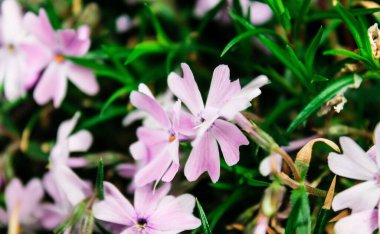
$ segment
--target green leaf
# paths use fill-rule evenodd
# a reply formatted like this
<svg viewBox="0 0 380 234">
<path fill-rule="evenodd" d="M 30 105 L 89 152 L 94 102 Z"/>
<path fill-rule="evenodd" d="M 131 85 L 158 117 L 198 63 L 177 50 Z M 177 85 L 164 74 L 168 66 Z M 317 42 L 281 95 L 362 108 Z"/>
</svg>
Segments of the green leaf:
<svg viewBox="0 0 380 234">
<path fill-rule="evenodd" d="M 356 20 L 354 16 L 338 2 L 337 2 L 335 6 L 335 8 L 347 26 L 351 33 L 357 45 L 361 55 L 366 58 L 372 63 L 372 52 L 370 43 L 368 38 L 367 31 L 367 30 L 361 21 Z"/>
<path fill-rule="evenodd" d="M 197 198 L 196 200 L 196 204 L 200 217 L 201 221 L 204 234 L 212 234 L 212 232 L 209 225 L 206 215 L 204 212 L 204 211 L 199 201 L 198 200 Z"/>
<path fill-rule="evenodd" d="M 354 77 L 349 77 L 338 80 L 330 85 L 326 88 L 319 94 L 309 103 L 306 106 L 297 116 L 293 121 L 288 128 L 286 132 L 286 134 L 290 134 L 292 132 L 303 122 L 314 112 L 318 109 L 324 104 L 332 98 L 342 89 L 351 85 L 355 83 Z"/>
<path fill-rule="evenodd" d="M 277 19 L 286 31 L 289 32 L 291 29 L 291 16 L 288 10 L 284 5 L 282 0 L 266 0 L 266 3 L 269 5 Z"/>
<path fill-rule="evenodd" d="M 157 41 L 144 41 L 137 45 L 136 46 L 129 55 L 126 61 L 126 64 L 129 64 L 138 58 L 144 55 L 151 54 L 157 54 L 167 52 L 169 49 L 169 47 Z"/>
<path fill-rule="evenodd" d="M 46 12 L 51 23 L 51 24 L 55 30 L 57 30 L 61 28 L 61 23 L 57 13 L 54 7 L 53 2 L 52 0 L 47 0 L 46 3 L 46 7 L 45 5 Z"/>
<path fill-rule="evenodd" d="M 78 130 L 81 129 L 88 129 L 108 120 L 124 115 L 126 115 L 128 112 L 126 108 L 114 107 L 112 108 L 110 107 L 107 112 L 103 113 L 102 115 L 98 115 L 84 121 L 78 128 Z"/>
<path fill-rule="evenodd" d="M 79 204 L 74 207 L 72 212 L 70 216 L 60 225 L 55 229 L 54 230 L 54 234 L 62 234 L 68 229 L 74 230 L 75 225 L 79 222 L 81 218 L 87 207 L 87 206 L 86 202 L 80 202 Z"/>
<path fill-rule="evenodd" d="M 100 200 L 104 200 L 104 168 L 103 161 L 101 158 L 98 163 L 97 177 L 96 180 L 96 190 L 97 198 Z"/>
<path fill-rule="evenodd" d="M 320 44 L 321 40 L 324 30 L 322 25 L 317 33 L 317 34 L 313 39 L 311 43 L 308 47 L 305 54 L 305 62 L 306 68 L 310 74 L 313 70 L 313 64 L 315 59 L 315 55 L 318 48 Z"/>
<path fill-rule="evenodd" d="M 117 100 L 120 96 L 130 93 L 135 87 L 133 86 L 126 86 L 122 88 L 121 88 L 114 92 L 111 96 L 105 103 L 102 107 L 101 112 L 100 110 L 100 115 L 103 115 L 108 108 L 110 107 L 113 102 Z"/>
<path fill-rule="evenodd" d="M 333 211 L 329 209 L 327 209 L 321 208 L 321 209 L 318 215 L 316 223 L 313 234 L 324 234 L 325 232 L 325 228 L 330 219 L 330 218 L 333 213 Z"/>
<path fill-rule="evenodd" d="M 348 50 L 338 49 L 331 49 L 333 50 L 328 50 L 323 52 L 323 55 L 340 55 L 345 56 L 349 58 L 363 62 L 369 65 L 371 64 L 371 61 L 370 61 L 366 58 L 360 55 Z"/>
<path fill-rule="evenodd" d="M 148 4 L 145 4 L 146 9 L 152 21 L 154 29 L 155 29 L 157 36 L 158 41 L 161 43 L 165 44 L 169 44 L 170 42 L 169 38 L 168 37 L 164 31 L 162 27 L 157 18 L 157 17 L 149 6 Z"/>
<path fill-rule="evenodd" d="M 329 19 L 340 18 L 340 16 L 338 12 L 334 9 L 330 10 L 326 10 L 320 11 L 314 13 L 310 13 L 310 14 L 306 16 L 306 21 L 315 21 L 325 19 Z M 358 9 L 348 9 L 349 12 L 354 16 L 359 16 L 372 14 L 380 11 L 380 8 L 368 8 L 370 9 L 364 8 L 360 8 Z"/>
<path fill-rule="evenodd" d="M 250 29 L 250 30 L 238 35 L 234 38 L 226 45 L 221 54 L 220 57 L 222 57 L 236 44 L 243 40 L 251 37 L 252 36 L 260 34 L 271 34 L 276 35 L 276 33 L 274 31 L 266 29 L 259 28 L 255 29 L 257 28 L 253 29 Z"/>
<path fill-rule="evenodd" d="M 291 200 L 291 211 L 288 218 L 285 231 L 285 234 L 311 234 L 311 221 L 309 201 L 307 196 L 305 187 L 302 184 L 299 188 L 292 191 Z"/>
</svg>

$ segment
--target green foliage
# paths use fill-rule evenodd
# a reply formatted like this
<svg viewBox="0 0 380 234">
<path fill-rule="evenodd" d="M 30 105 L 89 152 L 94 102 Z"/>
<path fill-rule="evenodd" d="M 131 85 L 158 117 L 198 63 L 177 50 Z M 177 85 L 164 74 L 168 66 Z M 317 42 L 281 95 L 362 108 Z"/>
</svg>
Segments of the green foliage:
<svg viewBox="0 0 380 234">
<path fill-rule="evenodd" d="M 299 188 L 292 191 L 291 200 L 291 206 L 292 206 L 287 223 L 285 231 L 286 234 L 311 234 L 311 222 L 310 207 L 308 198 L 305 187 L 302 184 Z"/>
<path fill-rule="evenodd" d="M 201 221 L 202 225 L 203 231 L 204 234 L 212 234 L 212 232 L 209 224 L 205 213 L 198 199 L 196 199 L 196 204 Z"/>
</svg>

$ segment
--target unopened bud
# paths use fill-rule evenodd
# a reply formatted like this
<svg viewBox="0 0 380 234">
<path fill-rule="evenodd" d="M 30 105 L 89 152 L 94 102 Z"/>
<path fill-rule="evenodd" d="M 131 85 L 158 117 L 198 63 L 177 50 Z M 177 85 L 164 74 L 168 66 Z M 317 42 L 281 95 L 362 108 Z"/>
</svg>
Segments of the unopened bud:
<svg viewBox="0 0 380 234">
<path fill-rule="evenodd" d="M 266 189 L 264 193 L 264 197 L 262 203 L 262 211 L 265 216 L 270 217 L 275 214 L 278 210 L 282 203 L 285 192 L 285 187 L 276 185 L 275 186 L 271 186 Z"/>
</svg>

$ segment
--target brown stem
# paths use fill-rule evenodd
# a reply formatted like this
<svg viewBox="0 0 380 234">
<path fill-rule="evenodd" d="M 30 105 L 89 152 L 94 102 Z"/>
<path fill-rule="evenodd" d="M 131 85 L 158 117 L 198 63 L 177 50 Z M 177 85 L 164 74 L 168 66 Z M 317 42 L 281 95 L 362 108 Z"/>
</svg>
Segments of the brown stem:
<svg viewBox="0 0 380 234">
<path fill-rule="evenodd" d="M 285 173 L 281 172 L 282 173 L 278 173 L 277 175 L 285 184 L 294 189 L 298 189 L 300 186 L 300 184 L 292 179 L 287 175 Z M 321 197 L 325 197 L 327 194 L 327 192 L 323 190 L 312 187 L 308 185 L 305 185 L 306 189 L 306 191 L 310 194 Z"/>
<path fill-rule="evenodd" d="M 273 151 L 279 154 L 284 160 L 290 168 L 293 174 L 296 181 L 300 181 L 301 179 L 301 178 L 297 169 L 292 159 L 284 150 L 279 147 L 276 147 Z"/>
</svg>

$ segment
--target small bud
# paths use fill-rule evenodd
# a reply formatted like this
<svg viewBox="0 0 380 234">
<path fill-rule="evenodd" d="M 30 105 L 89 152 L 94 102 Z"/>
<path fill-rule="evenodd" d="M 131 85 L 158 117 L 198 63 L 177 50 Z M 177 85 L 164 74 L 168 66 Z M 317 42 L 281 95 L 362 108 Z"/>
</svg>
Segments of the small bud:
<svg viewBox="0 0 380 234">
<path fill-rule="evenodd" d="M 79 230 L 78 234 L 91 234 L 93 233 L 94 225 L 94 217 L 91 211 L 89 210 L 87 210 L 83 215 L 81 221 L 80 220 Z"/>
<path fill-rule="evenodd" d="M 271 186 L 266 189 L 264 193 L 264 197 L 262 203 L 262 211 L 265 216 L 270 217 L 274 215 L 278 210 L 282 203 L 286 189 L 282 186 L 274 185 L 276 186 Z"/>
</svg>

